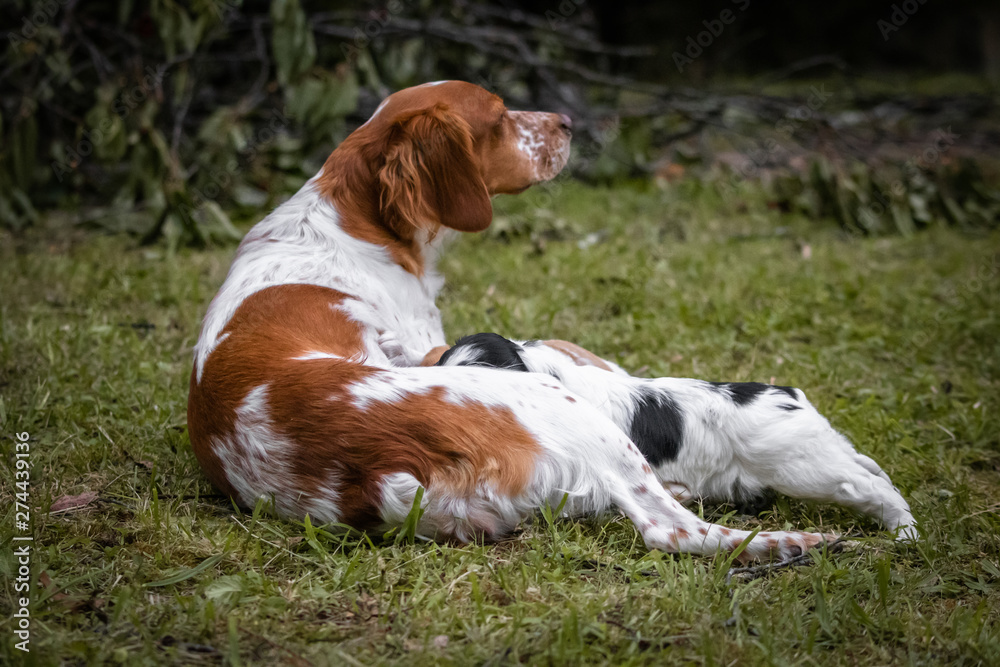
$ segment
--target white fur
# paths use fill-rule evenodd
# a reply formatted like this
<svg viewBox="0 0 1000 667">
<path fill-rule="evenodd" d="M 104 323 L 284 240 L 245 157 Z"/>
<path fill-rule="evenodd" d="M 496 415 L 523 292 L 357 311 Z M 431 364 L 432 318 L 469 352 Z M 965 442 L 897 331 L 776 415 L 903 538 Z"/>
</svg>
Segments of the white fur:
<svg viewBox="0 0 1000 667">
<path fill-rule="evenodd" d="M 561 143 L 557 140 L 553 141 L 543 129 L 543 121 L 539 115 L 531 112 L 519 112 L 513 111 L 507 113 L 515 125 L 517 136 L 517 148 L 531 162 L 534 178 L 538 180 L 547 180 L 559 172 L 568 159 L 570 148 L 569 136 L 563 135 Z"/>
<path fill-rule="evenodd" d="M 293 360 L 302 361 L 325 359 L 344 359 L 340 356 L 332 353 L 317 351 L 311 351 L 292 358 Z"/>
<path fill-rule="evenodd" d="M 307 513 L 320 522 L 336 521 L 339 514 L 335 479 L 326 479 L 324 492 L 311 497 L 303 497 L 295 491 L 298 485 L 287 461 L 287 456 L 293 449 L 293 444 L 275 433 L 269 414 L 267 402 L 267 385 L 261 385 L 251 390 L 236 410 L 236 422 L 234 432 L 229 437 L 213 439 L 213 450 L 220 462 L 240 504 L 252 508 L 258 500 L 274 503 L 275 512 L 284 516 L 300 516 Z"/>
<path fill-rule="evenodd" d="M 447 364 L 440 364 L 443 365 L 455 366 L 472 365 L 478 358 L 479 351 L 472 346 L 463 346 L 452 354 Z"/>
<path fill-rule="evenodd" d="M 373 113 L 371 117 L 362 125 L 362 127 L 368 124 L 380 114 L 386 106 L 388 102 L 388 99 L 382 101 Z"/>
</svg>

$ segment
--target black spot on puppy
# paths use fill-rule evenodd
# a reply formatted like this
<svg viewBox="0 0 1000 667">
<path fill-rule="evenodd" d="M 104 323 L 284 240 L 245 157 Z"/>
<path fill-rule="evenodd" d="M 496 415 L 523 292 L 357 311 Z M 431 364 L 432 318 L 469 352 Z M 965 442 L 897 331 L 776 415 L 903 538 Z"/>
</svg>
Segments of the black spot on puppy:
<svg viewBox="0 0 1000 667">
<path fill-rule="evenodd" d="M 794 387 L 787 386 L 769 385 L 774 389 L 784 393 L 794 400 L 798 400 L 798 396 Z"/>
<path fill-rule="evenodd" d="M 645 458 L 654 466 L 676 459 L 682 444 L 683 424 L 683 415 L 676 403 L 669 395 L 660 390 L 644 388 L 637 393 L 635 409 L 629 435 Z"/>
<path fill-rule="evenodd" d="M 777 496 L 776 492 L 773 489 L 767 488 L 760 490 L 750 491 L 738 478 L 732 492 L 732 501 L 734 506 L 738 512 L 752 516 L 758 516 L 760 513 L 770 509 L 774 506 Z"/>
<path fill-rule="evenodd" d="M 767 389 L 768 385 L 756 382 L 731 382 L 727 383 L 719 382 L 712 382 L 711 384 L 722 389 L 727 390 L 731 399 L 736 405 L 745 406 L 752 402 Z"/>
<path fill-rule="evenodd" d="M 710 384 L 719 390 L 726 391 L 736 405 L 743 406 L 750 404 L 760 395 L 771 389 L 784 393 L 794 400 L 799 400 L 796 391 L 793 387 L 785 386 L 770 385 L 756 382 L 711 382 Z"/>
<path fill-rule="evenodd" d="M 436 365 L 440 366 L 455 365 L 482 366 L 524 372 L 529 372 L 520 356 L 521 346 L 495 333 L 479 333 L 463 337 L 457 341 L 455 345 L 443 354 Z M 448 363 L 461 350 L 467 351 L 461 360 L 456 363 Z"/>
</svg>

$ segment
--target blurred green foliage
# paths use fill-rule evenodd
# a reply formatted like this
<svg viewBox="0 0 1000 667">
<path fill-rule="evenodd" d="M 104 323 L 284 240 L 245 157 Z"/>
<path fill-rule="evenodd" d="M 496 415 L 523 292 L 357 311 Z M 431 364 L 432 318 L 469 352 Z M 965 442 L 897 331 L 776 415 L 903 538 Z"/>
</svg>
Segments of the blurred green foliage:
<svg viewBox="0 0 1000 667">
<path fill-rule="evenodd" d="M 773 188 L 781 206 L 800 210 L 811 216 L 832 218 L 851 233 L 876 234 L 895 232 L 906 235 L 935 224 L 955 225 L 961 227 L 995 226 L 1000 218 L 1000 190 L 987 188 L 974 161 L 963 160 L 952 168 L 927 171 L 918 168 L 891 166 L 873 170 L 861 162 L 855 162 L 846 167 L 836 167 L 827 160 L 818 159 L 812 163 L 807 177 L 787 176 L 776 181 Z"/>
<path fill-rule="evenodd" d="M 307 17 L 298 0 L 272 2 L 269 12 L 245 11 L 240 0 L 202 0 L 189 3 L 155 0 L 149 3 L 111 2 L 68 3 L 47 0 L 15 3 L 14 15 L 23 17 L 8 34 L 2 60 L 0 180 L 0 225 L 17 230 L 35 222 L 40 209 L 56 206 L 77 209 L 80 222 L 154 238 L 164 235 L 173 242 L 200 243 L 239 236 L 224 210 L 265 205 L 272 190 L 285 190 L 301 181 L 305 146 L 330 146 L 342 137 L 345 116 L 357 108 L 358 80 L 340 58 L 323 58 L 332 67 L 321 66 Z M 274 188 L 274 178 L 289 178 L 288 187 Z"/>
</svg>

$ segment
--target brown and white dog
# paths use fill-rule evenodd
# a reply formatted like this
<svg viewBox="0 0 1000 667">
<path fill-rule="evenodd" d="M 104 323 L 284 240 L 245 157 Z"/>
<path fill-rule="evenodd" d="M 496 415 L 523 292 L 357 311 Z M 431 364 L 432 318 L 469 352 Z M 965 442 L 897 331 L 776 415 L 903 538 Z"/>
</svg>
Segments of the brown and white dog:
<svg viewBox="0 0 1000 667">
<path fill-rule="evenodd" d="M 440 539 L 498 538 L 546 502 L 576 516 L 618 506 L 635 524 L 649 548 L 706 554 L 736 548 L 749 533 L 704 522 L 680 504 L 692 497 L 740 498 L 769 488 L 795 497 L 838 502 L 876 517 L 908 539 L 916 535 L 908 505 L 874 461 L 854 450 L 796 389 L 749 383 L 716 383 L 679 379 L 638 379 L 577 346 L 559 341 L 518 343 L 487 334 L 465 339 L 448 353 L 435 298 L 443 283 L 434 264 L 443 239 L 453 231 L 480 232 L 492 222 L 491 196 L 518 192 L 555 176 L 568 161 L 570 119 L 558 114 L 508 111 L 499 97 L 468 83 L 448 80 L 395 92 L 331 154 L 321 172 L 247 234 L 220 291 L 210 305 L 195 352 L 188 411 L 190 437 L 195 454 L 214 485 L 246 507 L 264 498 L 282 516 L 372 529 L 401 524 L 423 487 L 421 534 Z M 762 532 L 748 543 L 748 557 L 789 557 L 825 541 L 829 536 L 797 532 Z"/>
</svg>

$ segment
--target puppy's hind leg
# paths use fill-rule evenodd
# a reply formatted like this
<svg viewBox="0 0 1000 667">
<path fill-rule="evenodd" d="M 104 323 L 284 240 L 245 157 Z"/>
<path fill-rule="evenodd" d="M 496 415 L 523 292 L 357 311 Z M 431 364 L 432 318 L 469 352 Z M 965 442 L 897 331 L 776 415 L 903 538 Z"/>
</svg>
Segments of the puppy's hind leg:
<svg viewBox="0 0 1000 667">
<path fill-rule="evenodd" d="M 743 463 L 752 469 L 758 480 L 776 491 L 795 498 L 837 503 L 874 517 L 896 533 L 899 540 L 912 540 L 918 537 L 915 520 L 906 501 L 891 482 L 887 474 L 870 458 L 857 452 L 849 441 L 832 427 L 826 419 L 816 411 L 800 390 L 793 400 L 771 394 L 762 396 L 753 407 L 760 415 L 764 423 L 757 437 L 747 445 L 748 456 Z"/>
<path fill-rule="evenodd" d="M 873 459 L 856 452 L 851 444 L 831 427 L 798 389 L 755 383 L 711 383 L 698 380 L 663 378 L 647 380 L 632 378 L 622 372 L 609 373 L 583 358 L 576 347 L 510 341 L 490 333 L 465 338 L 438 363 L 445 365 L 480 365 L 524 369 L 501 359 L 516 359 L 532 372 L 550 374 L 614 422 L 626 434 L 654 468 L 669 492 L 683 502 L 699 497 L 739 501 L 769 489 L 797 498 L 836 502 L 878 518 L 905 540 L 917 536 L 909 506 Z"/>
<path fill-rule="evenodd" d="M 545 441 L 545 454 L 537 464 L 533 497 L 556 504 L 568 493 L 567 511 L 571 514 L 598 512 L 612 504 L 618 506 L 633 522 L 649 548 L 672 552 L 683 552 L 706 555 L 720 551 L 733 551 L 751 534 L 747 531 L 726 528 L 706 522 L 685 508 L 665 490 L 639 449 L 614 423 L 581 401 L 566 404 L 568 409 L 549 411 L 545 417 L 552 438 Z M 750 542 L 741 557 L 745 560 L 778 558 L 783 559 L 798 555 L 833 538 L 829 535 L 782 531 L 758 533 Z"/>
</svg>

